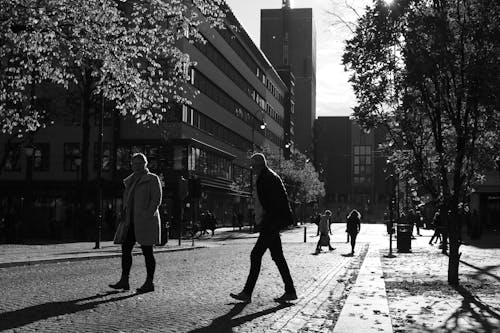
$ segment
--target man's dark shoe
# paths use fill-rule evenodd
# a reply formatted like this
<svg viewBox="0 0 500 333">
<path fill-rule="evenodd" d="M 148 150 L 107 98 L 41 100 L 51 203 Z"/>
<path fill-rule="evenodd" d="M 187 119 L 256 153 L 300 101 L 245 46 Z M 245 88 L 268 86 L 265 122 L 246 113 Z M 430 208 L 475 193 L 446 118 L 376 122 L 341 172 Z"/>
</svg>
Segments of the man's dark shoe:
<svg viewBox="0 0 500 333">
<path fill-rule="evenodd" d="M 243 291 L 237 294 L 231 293 L 230 292 L 230 296 L 235 299 L 241 301 L 249 303 L 251 302 L 251 295 Z"/>
<path fill-rule="evenodd" d="M 127 281 L 121 280 L 114 284 L 109 284 L 109 288 L 110 287 L 114 289 L 119 289 L 128 290 L 130 289 L 129 282 Z"/>
<path fill-rule="evenodd" d="M 153 292 L 154 290 L 154 284 L 151 282 L 145 282 L 142 287 L 137 288 L 137 293 L 142 293 Z"/>
<path fill-rule="evenodd" d="M 274 299 L 277 302 L 288 302 L 294 300 L 295 300 L 298 298 L 296 292 L 290 293 L 285 292 L 282 296 Z"/>
</svg>

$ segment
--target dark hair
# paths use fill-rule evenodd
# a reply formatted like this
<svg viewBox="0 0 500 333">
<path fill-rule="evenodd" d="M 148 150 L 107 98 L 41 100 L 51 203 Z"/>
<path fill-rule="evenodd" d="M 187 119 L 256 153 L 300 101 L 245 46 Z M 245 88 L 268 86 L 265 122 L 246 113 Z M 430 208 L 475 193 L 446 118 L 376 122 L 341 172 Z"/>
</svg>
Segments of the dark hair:
<svg viewBox="0 0 500 333">
<path fill-rule="evenodd" d="M 361 219 L 361 215 L 360 212 L 359 212 L 355 209 L 354 209 L 349 213 L 348 218 L 354 217 L 358 217 L 356 218 Z"/>
</svg>

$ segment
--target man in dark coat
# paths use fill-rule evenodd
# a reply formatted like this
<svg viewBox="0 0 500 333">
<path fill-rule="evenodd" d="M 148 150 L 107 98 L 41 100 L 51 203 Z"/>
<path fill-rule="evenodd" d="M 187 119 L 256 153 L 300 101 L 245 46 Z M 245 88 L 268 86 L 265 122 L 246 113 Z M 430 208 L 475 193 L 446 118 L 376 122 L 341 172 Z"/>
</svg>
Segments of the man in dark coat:
<svg viewBox="0 0 500 333">
<path fill-rule="evenodd" d="M 256 175 L 255 189 L 254 193 L 255 205 L 254 203 L 256 224 L 260 232 L 258 239 L 251 253 L 251 262 L 250 271 L 243 291 L 237 294 L 229 294 L 235 299 L 247 302 L 251 302 L 251 296 L 259 274 L 261 265 L 262 257 L 267 249 L 269 249 L 272 257 L 277 266 L 285 285 L 285 293 L 280 297 L 275 299 L 275 301 L 284 302 L 297 299 L 295 288 L 293 282 L 287 263 L 283 254 L 282 246 L 279 231 L 283 228 L 292 224 L 292 215 L 285 188 L 279 176 L 267 166 L 266 160 L 263 154 L 258 153 L 251 156 L 251 166 Z"/>
</svg>

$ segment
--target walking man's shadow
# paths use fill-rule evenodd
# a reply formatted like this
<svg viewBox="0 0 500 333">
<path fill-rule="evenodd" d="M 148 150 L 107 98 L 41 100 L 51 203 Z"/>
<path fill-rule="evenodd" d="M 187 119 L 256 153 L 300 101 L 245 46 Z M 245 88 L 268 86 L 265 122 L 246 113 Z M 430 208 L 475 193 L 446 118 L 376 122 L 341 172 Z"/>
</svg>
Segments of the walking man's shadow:
<svg viewBox="0 0 500 333">
<path fill-rule="evenodd" d="M 190 331 L 190 333 L 207 333 L 211 332 L 224 333 L 228 333 L 233 332 L 233 327 L 238 326 L 244 323 L 265 315 L 269 314 L 294 305 L 293 303 L 281 303 L 271 308 L 247 315 L 233 319 L 233 317 L 241 313 L 248 304 L 249 303 L 236 303 L 230 311 L 224 315 L 221 316 L 214 319 L 210 325 L 205 327 Z"/>
<path fill-rule="evenodd" d="M 117 297 L 107 298 L 105 297 L 121 292 L 117 291 L 112 291 L 102 294 L 98 294 L 84 298 L 67 301 L 51 302 L 35 305 L 25 308 L 8 312 L 0 313 L 0 331 L 17 328 L 42 320 L 63 315 L 71 314 L 95 308 L 100 304 L 119 301 L 135 296 L 138 294 L 132 293 Z"/>
</svg>

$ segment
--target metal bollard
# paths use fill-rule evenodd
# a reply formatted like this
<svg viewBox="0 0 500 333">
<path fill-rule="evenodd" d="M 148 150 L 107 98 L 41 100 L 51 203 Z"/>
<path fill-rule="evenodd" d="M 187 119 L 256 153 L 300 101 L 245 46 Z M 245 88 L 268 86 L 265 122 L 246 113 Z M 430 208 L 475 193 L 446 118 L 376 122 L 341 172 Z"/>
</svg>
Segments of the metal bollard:
<svg viewBox="0 0 500 333">
<path fill-rule="evenodd" d="M 308 227 L 304 226 L 304 243 L 306 243 L 307 239 L 306 234 L 307 236 L 307 228 Z"/>
</svg>

